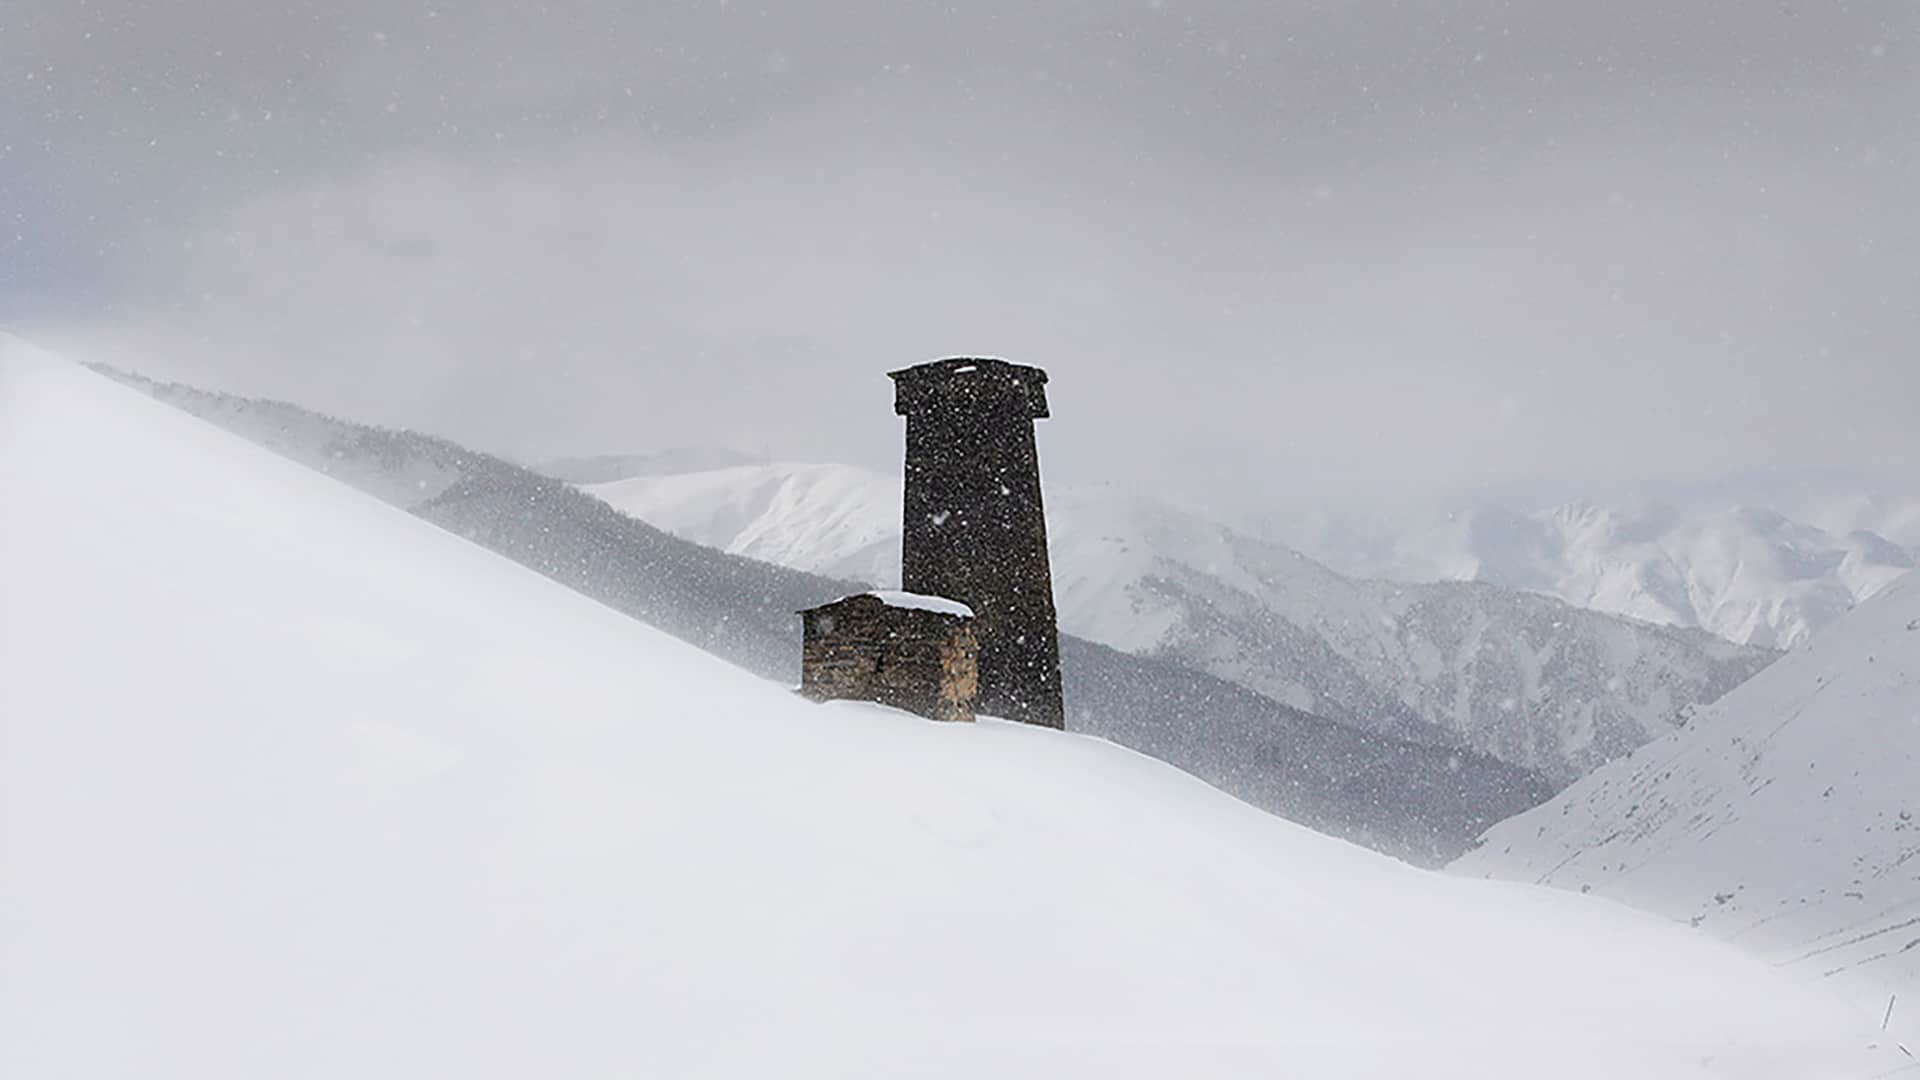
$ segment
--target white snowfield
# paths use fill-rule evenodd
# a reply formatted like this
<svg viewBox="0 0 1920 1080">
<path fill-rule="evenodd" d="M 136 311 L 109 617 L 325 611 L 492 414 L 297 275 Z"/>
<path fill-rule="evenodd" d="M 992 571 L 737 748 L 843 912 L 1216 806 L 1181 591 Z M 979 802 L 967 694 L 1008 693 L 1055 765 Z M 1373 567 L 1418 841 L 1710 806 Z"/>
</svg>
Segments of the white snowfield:
<svg viewBox="0 0 1920 1080">
<path fill-rule="evenodd" d="M 1827 981 L 1878 1014 L 1896 994 L 1892 1025 L 1920 1050 L 1920 578 L 1909 575 L 1733 691 L 1683 730 L 1597 771 L 1545 804 L 1490 829 L 1482 846 L 1455 864 L 1457 871 L 1583 888 L 1691 922 L 1805 977 Z"/>
<path fill-rule="evenodd" d="M 0 1076 L 37 1078 L 908 1076 L 1867 1077 L 1902 1065 L 1861 1014 L 1707 938 L 1620 906 L 1563 892 L 1424 873 L 1259 813 L 1162 764 L 1092 739 L 998 722 L 942 726 L 870 706 L 814 706 L 398 511 L 129 390 L 0 338 L 0 956 Z"/>
</svg>

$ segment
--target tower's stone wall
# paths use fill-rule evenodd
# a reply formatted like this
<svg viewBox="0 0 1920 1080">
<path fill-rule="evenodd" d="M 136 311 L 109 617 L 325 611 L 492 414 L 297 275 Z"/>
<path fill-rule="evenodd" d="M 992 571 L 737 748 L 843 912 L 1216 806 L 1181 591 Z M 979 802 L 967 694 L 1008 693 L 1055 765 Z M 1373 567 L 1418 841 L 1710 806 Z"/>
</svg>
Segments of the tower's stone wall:
<svg viewBox="0 0 1920 1080">
<path fill-rule="evenodd" d="M 909 591 L 953 598 L 973 607 L 979 648 L 979 712 L 1054 728 L 1064 727 L 1057 630 L 1033 421 L 1047 416 L 1046 374 L 1039 369 L 987 358 L 954 358 L 890 373 L 896 384 L 896 412 L 906 417 L 902 587 Z"/>
</svg>

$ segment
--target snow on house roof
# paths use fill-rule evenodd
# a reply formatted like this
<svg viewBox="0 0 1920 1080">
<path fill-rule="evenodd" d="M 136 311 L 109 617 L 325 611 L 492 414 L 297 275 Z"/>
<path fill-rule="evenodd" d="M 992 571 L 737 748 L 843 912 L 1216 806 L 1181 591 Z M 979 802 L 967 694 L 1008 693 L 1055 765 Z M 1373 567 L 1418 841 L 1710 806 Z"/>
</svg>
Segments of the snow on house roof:
<svg viewBox="0 0 1920 1080">
<path fill-rule="evenodd" d="M 972 608 L 964 603 L 943 597 L 893 590 L 875 590 L 860 595 L 872 596 L 890 607 L 929 611 L 943 614 L 971 618 L 975 614 Z"/>
<path fill-rule="evenodd" d="M 901 609 L 927 611 L 949 616 L 971 618 L 975 613 L 971 607 L 958 601 L 942 597 L 895 590 L 872 590 L 866 592 L 851 594 L 826 603 L 802 610 L 801 615 L 829 608 L 855 600 L 870 599 L 878 601 L 886 606 Z"/>
</svg>

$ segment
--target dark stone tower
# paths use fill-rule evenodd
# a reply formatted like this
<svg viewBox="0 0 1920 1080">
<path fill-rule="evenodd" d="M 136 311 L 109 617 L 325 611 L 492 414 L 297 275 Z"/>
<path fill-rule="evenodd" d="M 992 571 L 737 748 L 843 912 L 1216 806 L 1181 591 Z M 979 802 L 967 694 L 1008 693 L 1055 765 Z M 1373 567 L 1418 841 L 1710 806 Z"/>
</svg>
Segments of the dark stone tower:
<svg viewBox="0 0 1920 1080">
<path fill-rule="evenodd" d="M 1043 726 L 1064 728 L 1057 632 L 1033 420 L 1049 416 L 1043 370 L 987 358 L 951 358 L 891 372 L 896 388 L 895 411 L 907 418 L 905 472 L 902 586 L 907 591 L 960 600 L 975 610 L 978 645 L 978 712 Z"/>
</svg>

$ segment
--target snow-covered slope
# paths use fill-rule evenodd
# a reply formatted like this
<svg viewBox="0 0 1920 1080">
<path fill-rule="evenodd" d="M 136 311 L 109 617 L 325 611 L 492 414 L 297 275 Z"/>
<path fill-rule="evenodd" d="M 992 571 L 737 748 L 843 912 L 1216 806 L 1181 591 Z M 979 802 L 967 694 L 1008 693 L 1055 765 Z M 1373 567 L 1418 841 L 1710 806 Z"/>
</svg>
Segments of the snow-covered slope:
<svg viewBox="0 0 1920 1080">
<path fill-rule="evenodd" d="M 1398 519 L 1312 515 L 1269 515 L 1259 520 L 1259 531 L 1301 546 L 1344 571 L 1409 582 L 1469 580 L 1546 593 L 1576 606 L 1678 627 L 1699 628 L 1733 641 L 1778 648 L 1800 642 L 1915 566 L 1917 549 L 1872 531 L 1862 523 L 1878 524 L 1905 536 L 1907 506 L 1896 500 L 1838 499 L 1814 509 L 1838 528 L 1832 532 L 1757 506 L 1685 512 L 1663 504 L 1626 510 L 1577 502 L 1526 515 L 1487 504 L 1452 507 L 1426 518 L 1413 513 Z"/>
<path fill-rule="evenodd" d="M 1455 867 L 1463 873 L 1537 881 L 1595 892 L 1696 924 L 1797 972 L 1829 979 L 1881 1008 L 1899 992 L 1908 1033 L 1920 1036 L 1920 579 L 1911 576 L 1889 587 L 1701 714 L 1689 727 L 1591 775 L 1546 804 L 1496 827 Z"/>
<path fill-rule="evenodd" d="M 1410 586 L 1350 580 L 1295 552 L 1150 501 L 1099 489 L 1054 489 L 1047 506 L 1056 598 L 1064 630 L 1126 651 L 1170 656 L 1302 709 L 1409 739 L 1457 739 L 1488 754 L 1567 780 L 1664 732 L 1690 707 L 1711 700 L 1763 665 L 1768 655 L 1711 639 L 1600 615 L 1521 591 L 1460 584 Z M 586 488 L 619 510 L 698 542 L 758 559 L 884 585 L 898 582 L 900 480 L 872 471 L 832 465 L 766 465 L 671 476 L 640 476 Z"/>
<path fill-rule="evenodd" d="M 1167 767 L 1093 739 L 997 723 L 943 726 L 869 707 L 817 707 L 431 526 L 115 384 L 0 340 L 0 735 L 0 882 L 0 1073 L 12 1077 L 983 1075 L 1648 1076 L 1862 1075 L 1898 1063 L 1862 1017 L 1714 943 L 1612 905 L 1549 891 L 1434 876 L 1270 818 Z"/>
</svg>

